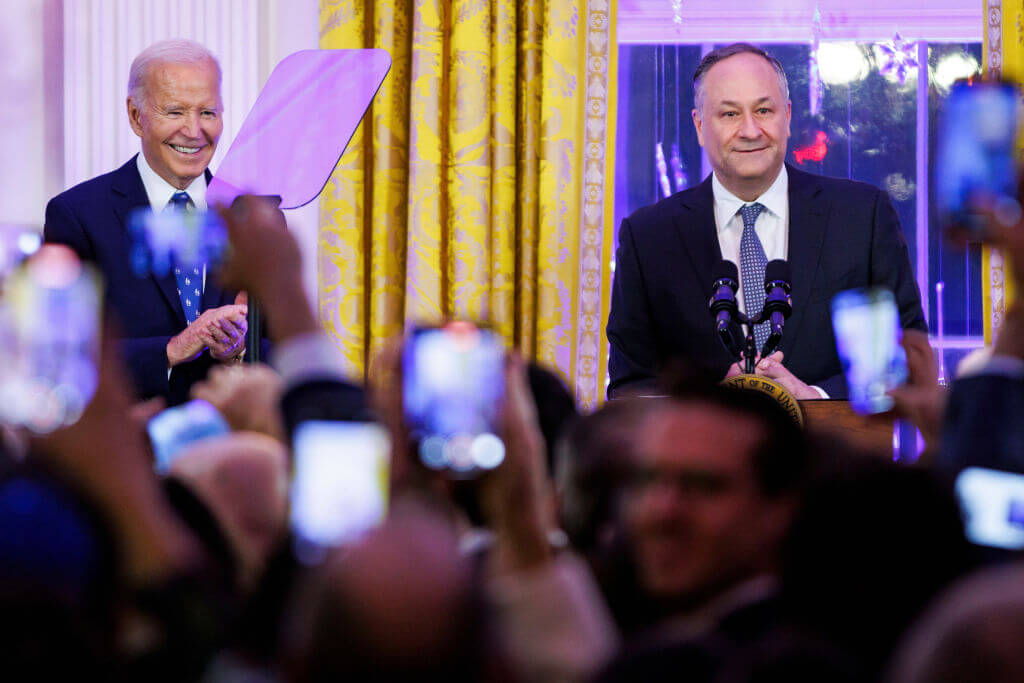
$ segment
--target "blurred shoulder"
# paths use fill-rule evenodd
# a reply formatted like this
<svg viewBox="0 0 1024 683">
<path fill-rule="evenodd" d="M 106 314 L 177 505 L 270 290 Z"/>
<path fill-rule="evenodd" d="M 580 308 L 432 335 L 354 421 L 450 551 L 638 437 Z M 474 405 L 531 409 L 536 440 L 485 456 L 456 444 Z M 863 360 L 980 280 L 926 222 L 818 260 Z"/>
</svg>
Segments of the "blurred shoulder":
<svg viewBox="0 0 1024 683">
<path fill-rule="evenodd" d="M 693 210 L 713 210 L 710 176 L 706 181 L 671 195 L 653 204 L 639 208 L 623 221 L 623 227 L 631 231 L 634 236 L 659 233 L 679 219 L 685 217 Z"/>
<path fill-rule="evenodd" d="M 117 169 L 92 178 L 77 184 L 53 197 L 50 201 L 73 207 L 89 204 L 98 197 L 105 197 L 113 190 L 137 178 L 139 183 L 141 182 L 134 155 L 130 160 Z"/>
</svg>

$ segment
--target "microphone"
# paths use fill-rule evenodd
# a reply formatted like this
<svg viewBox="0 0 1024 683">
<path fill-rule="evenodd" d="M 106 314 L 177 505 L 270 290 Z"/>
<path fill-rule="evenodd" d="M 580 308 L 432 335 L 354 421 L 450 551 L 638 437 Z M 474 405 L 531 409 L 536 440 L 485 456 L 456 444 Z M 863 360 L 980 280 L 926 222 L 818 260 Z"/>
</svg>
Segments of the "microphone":
<svg viewBox="0 0 1024 683">
<path fill-rule="evenodd" d="M 739 348 L 733 336 L 730 326 L 733 316 L 739 314 L 735 295 L 738 288 L 738 270 L 735 263 L 723 259 L 718 262 L 713 271 L 714 278 L 713 292 L 709 305 L 709 310 L 716 322 L 716 330 L 723 344 L 732 357 L 739 360 L 740 356 Z"/>
<path fill-rule="evenodd" d="M 770 334 L 761 351 L 761 356 L 766 357 L 778 349 L 782 339 L 784 321 L 792 314 L 792 304 L 790 296 L 791 288 L 791 273 L 790 268 L 785 260 L 777 259 L 767 263 L 765 271 L 765 289 L 766 297 L 760 318 L 770 323 Z"/>
</svg>

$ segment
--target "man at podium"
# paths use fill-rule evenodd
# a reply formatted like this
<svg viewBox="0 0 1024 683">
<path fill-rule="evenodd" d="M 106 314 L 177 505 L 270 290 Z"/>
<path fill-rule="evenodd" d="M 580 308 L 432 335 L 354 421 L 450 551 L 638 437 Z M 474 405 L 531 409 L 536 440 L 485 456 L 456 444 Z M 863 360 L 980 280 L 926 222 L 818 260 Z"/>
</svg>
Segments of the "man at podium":
<svg viewBox="0 0 1024 683">
<path fill-rule="evenodd" d="M 763 303 L 765 264 L 776 259 L 787 259 L 792 275 L 792 314 L 786 324 L 780 351 L 761 361 L 756 371 L 783 384 L 798 399 L 845 398 L 847 393 L 831 325 L 830 301 L 839 290 L 880 285 L 894 292 L 903 328 L 927 329 L 899 220 L 886 193 L 863 183 L 808 174 L 784 163 L 790 131 L 791 107 L 785 73 L 777 60 L 754 45 L 739 43 L 717 49 L 705 56 L 695 72 L 693 122 L 714 172 L 704 182 L 635 212 L 621 223 L 607 335 L 610 343 L 609 395 L 644 390 L 669 358 L 683 356 L 724 378 L 732 361 L 719 339 L 708 311 L 714 265 L 724 258 L 736 264 L 741 275 L 736 297 L 741 311 L 756 316 Z"/>
</svg>

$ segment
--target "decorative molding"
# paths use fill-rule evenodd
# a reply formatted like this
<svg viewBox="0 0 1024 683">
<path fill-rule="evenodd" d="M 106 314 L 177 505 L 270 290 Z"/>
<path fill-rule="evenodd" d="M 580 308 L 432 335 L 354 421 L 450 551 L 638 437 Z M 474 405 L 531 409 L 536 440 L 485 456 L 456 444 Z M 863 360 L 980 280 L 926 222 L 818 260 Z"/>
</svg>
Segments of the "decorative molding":
<svg viewBox="0 0 1024 683">
<path fill-rule="evenodd" d="M 813 38 L 812 23 L 815 7 L 820 6 L 825 40 L 881 41 L 889 39 L 897 29 L 910 40 L 925 36 L 932 41 L 976 41 L 981 39 L 983 7 L 975 0 L 930 0 L 926 3 L 915 0 L 862 0 L 854 4 L 841 0 L 775 0 L 769 3 L 753 3 L 748 0 L 687 0 L 682 7 L 682 24 L 675 22 L 671 3 L 666 0 L 620 0 L 617 31 L 619 44 L 655 44 L 732 42 L 742 40 L 757 43 L 810 42 Z"/>
<path fill-rule="evenodd" d="M 997 78 L 1001 76 L 1003 59 L 1002 38 L 1002 0 L 988 0 L 986 40 L 986 44 L 988 55 L 986 62 L 988 75 Z"/>
<path fill-rule="evenodd" d="M 989 280 L 991 303 L 991 328 L 994 336 L 1001 328 L 1005 312 L 1005 288 L 1006 282 L 1004 258 L 1000 250 L 995 248 L 991 248 L 989 258 Z"/>
<path fill-rule="evenodd" d="M 988 287 L 987 298 L 989 303 L 988 318 L 985 326 L 986 342 L 991 344 L 996 333 L 1001 327 L 1004 318 L 1006 290 L 1005 283 L 1005 266 L 1003 257 L 998 249 L 990 248 L 988 258 Z M 1003 0 L 987 0 L 987 9 L 984 48 L 987 53 L 985 61 L 987 76 L 997 78 L 1002 77 L 1003 57 Z"/>
<path fill-rule="evenodd" d="M 607 158 L 609 153 L 609 111 L 614 84 L 609 84 L 609 67 L 614 57 L 612 14 L 613 6 L 610 0 L 589 0 L 586 5 L 586 20 L 585 91 L 581 223 L 579 253 L 579 288 L 577 319 L 575 379 L 577 403 L 584 412 L 595 410 L 603 397 L 605 360 L 602 356 L 603 340 L 603 301 L 608 297 L 606 272 L 608 265 L 605 258 L 606 196 L 610 194 Z"/>
</svg>

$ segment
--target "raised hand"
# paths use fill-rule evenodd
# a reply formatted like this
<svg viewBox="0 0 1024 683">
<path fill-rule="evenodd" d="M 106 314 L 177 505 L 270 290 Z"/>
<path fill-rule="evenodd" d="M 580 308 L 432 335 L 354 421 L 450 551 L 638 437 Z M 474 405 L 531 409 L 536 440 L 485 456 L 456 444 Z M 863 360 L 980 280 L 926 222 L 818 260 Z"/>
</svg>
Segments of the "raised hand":
<svg viewBox="0 0 1024 683">
<path fill-rule="evenodd" d="M 755 370 L 757 374 L 775 380 L 785 388 L 798 400 L 809 399 L 818 399 L 822 396 L 815 390 L 800 380 L 783 365 L 783 355 L 782 351 L 777 351 L 759 360 Z"/>
</svg>

